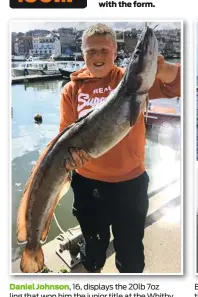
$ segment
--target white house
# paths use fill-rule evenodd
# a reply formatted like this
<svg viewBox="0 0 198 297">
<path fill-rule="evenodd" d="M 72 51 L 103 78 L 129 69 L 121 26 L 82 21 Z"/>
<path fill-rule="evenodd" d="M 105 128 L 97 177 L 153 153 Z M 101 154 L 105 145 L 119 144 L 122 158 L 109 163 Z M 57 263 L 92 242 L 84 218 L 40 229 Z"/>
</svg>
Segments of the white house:
<svg viewBox="0 0 198 297">
<path fill-rule="evenodd" d="M 30 55 L 35 56 L 53 56 L 55 57 L 61 55 L 61 49 L 60 38 L 58 34 L 50 33 L 50 34 L 40 37 L 42 36 L 34 36 L 33 39 L 33 49 L 32 49 L 29 51 Z"/>
</svg>

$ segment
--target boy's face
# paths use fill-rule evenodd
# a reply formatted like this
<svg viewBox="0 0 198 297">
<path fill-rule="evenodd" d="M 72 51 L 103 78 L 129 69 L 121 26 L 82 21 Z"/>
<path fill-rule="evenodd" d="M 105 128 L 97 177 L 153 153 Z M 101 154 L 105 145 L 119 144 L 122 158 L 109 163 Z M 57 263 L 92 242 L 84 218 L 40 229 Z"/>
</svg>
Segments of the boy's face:
<svg viewBox="0 0 198 297">
<path fill-rule="evenodd" d="M 83 46 L 83 54 L 87 67 L 92 74 L 93 75 L 98 78 L 104 77 L 105 76 L 112 70 L 114 63 L 115 60 L 117 56 L 117 48 L 115 43 L 109 35 L 99 36 L 101 35 L 94 35 L 85 38 Z"/>
</svg>

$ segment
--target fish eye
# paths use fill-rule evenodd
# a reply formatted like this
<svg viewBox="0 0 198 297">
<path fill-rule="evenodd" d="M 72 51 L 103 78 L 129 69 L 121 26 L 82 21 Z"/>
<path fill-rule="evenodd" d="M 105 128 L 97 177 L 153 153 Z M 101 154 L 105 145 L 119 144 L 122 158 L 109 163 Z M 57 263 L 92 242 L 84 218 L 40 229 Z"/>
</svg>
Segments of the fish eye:
<svg viewBox="0 0 198 297">
<path fill-rule="evenodd" d="M 134 54 L 134 57 L 137 57 L 140 53 L 141 51 L 138 49 L 137 48 Z"/>
</svg>

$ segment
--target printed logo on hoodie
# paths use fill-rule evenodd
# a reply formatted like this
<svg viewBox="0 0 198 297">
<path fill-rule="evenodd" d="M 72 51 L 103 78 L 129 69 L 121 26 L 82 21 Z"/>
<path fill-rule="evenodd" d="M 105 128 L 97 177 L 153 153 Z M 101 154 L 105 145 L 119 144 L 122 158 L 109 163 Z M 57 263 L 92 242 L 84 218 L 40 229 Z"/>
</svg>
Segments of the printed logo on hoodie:
<svg viewBox="0 0 198 297">
<path fill-rule="evenodd" d="M 91 109 L 100 104 L 104 102 L 112 90 L 113 89 L 109 86 L 102 88 L 94 89 L 92 94 L 91 95 L 86 93 L 79 93 L 78 96 L 77 100 L 78 102 L 77 106 L 78 118 L 85 116 Z"/>
</svg>

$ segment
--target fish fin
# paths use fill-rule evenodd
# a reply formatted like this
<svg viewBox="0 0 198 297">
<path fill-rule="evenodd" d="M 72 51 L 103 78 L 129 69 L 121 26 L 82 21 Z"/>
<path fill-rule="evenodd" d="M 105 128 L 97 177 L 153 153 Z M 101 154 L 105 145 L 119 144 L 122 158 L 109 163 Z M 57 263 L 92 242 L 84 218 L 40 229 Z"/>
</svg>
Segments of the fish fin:
<svg viewBox="0 0 198 297">
<path fill-rule="evenodd" d="M 26 247 L 23 252 L 20 265 L 20 268 L 23 273 L 36 273 L 40 272 L 43 268 L 44 264 L 44 257 L 43 252 L 41 247 L 40 246 L 35 250 L 31 250 Z"/>
<path fill-rule="evenodd" d="M 54 204 L 50 211 L 45 227 L 45 228 L 42 234 L 40 242 L 43 244 L 46 240 L 48 235 L 51 223 L 53 214 L 55 210 L 58 203 L 62 197 L 66 194 L 70 187 L 70 180 L 68 177 L 68 179 L 59 193 L 59 194 L 56 199 Z"/>
<path fill-rule="evenodd" d="M 135 106 L 137 107 L 132 110 L 131 108 L 130 115 L 130 127 L 133 127 L 135 124 L 140 114 L 141 110 L 139 107 L 140 106 Z M 138 115 L 138 116 L 136 115 L 137 113 Z"/>
<path fill-rule="evenodd" d="M 47 239 L 47 238 L 49 231 L 52 219 L 53 214 L 55 209 L 52 209 L 49 216 L 44 230 L 41 237 L 40 243 L 43 244 L 44 244 Z"/>
<path fill-rule="evenodd" d="M 49 231 L 52 220 L 52 217 L 55 210 L 55 208 L 53 208 L 50 212 L 49 216 L 47 220 L 47 222 L 45 226 L 45 228 L 41 236 L 41 240 L 40 241 L 41 244 L 46 243 L 44 242 L 48 239 L 47 238 Z"/>
<path fill-rule="evenodd" d="M 27 231 L 26 226 L 23 226 L 19 227 L 19 230 L 17 230 L 17 240 L 18 244 L 22 244 L 27 242 Z"/>
<path fill-rule="evenodd" d="M 23 243 L 27 241 L 27 236 L 26 219 L 26 212 L 28 200 L 26 196 L 28 195 L 24 194 L 21 200 L 20 205 L 18 212 L 17 219 L 17 240 L 19 243 Z"/>
<path fill-rule="evenodd" d="M 41 236 L 40 243 L 42 243 L 42 244 L 46 241 L 49 231 L 52 219 L 53 214 L 60 199 L 58 194 L 58 196 L 57 199 L 56 199 L 54 204 L 50 211 L 45 227 L 43 232 Z"/>
<path fill-rule="evenodd" d="M 67 180 L 64 184 L 64 185 L 59 193 L 58 198 L 58 203 L 59 201 L 68 191 L 70 187 L 71 181 L 70 177 L 68 176 Z"/>
</svg>

